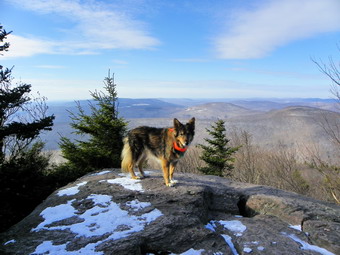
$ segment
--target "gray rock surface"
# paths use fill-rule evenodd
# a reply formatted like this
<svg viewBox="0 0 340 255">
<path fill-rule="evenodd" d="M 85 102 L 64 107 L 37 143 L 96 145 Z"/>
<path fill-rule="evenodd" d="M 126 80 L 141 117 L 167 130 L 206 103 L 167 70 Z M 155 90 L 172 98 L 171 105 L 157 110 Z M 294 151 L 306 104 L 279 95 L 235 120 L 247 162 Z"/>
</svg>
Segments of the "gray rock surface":
<svg viewBox="0 0 340 255">
<path fill-rule="evenodd" d="M 160 171 L 149 171 L 150 177 L 143 180 L 132 180 L 128 178 L 117 169 L 112 169 L 85 176 L 52 194 L 27 217 L 0 236 L 0 254 L 155 254 L 305 254 L 340 254 L 340 207 L 335 205 L 315 200 L 273 188 L 229 181 L 228 179 L 211 176 L 202 176 L 190 174 L 175 174 L 178 181 L 177 186 L 170 188 L 165 186 Z"/>
</svg>

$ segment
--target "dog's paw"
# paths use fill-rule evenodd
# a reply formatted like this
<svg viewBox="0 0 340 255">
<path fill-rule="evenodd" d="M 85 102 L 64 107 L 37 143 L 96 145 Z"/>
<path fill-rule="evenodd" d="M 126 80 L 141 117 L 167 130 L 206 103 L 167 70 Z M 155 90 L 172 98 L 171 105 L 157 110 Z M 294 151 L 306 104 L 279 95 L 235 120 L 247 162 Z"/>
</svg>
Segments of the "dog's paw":
<svg viewBox="0 0 340 255">
<path fill-rule="evenodd" d="M 166 186 L 171 187 L 175 186 L 174 185 L 174 183 L 168 182 L 170 183 L 166 184 Z"/>
<path fill-rule="evenodd" d="M 173 179 L 169 181 L 171 182 L 169 183 L 173 184 L 177 184 L 178 182 L 178 181 Z"/>
<path fill-rule="evenodd" d="M 130 178 L 134 180 L 138 180 L 143 179 L 141 177 L 137 176 L 133 176 Z"/>
</svg>

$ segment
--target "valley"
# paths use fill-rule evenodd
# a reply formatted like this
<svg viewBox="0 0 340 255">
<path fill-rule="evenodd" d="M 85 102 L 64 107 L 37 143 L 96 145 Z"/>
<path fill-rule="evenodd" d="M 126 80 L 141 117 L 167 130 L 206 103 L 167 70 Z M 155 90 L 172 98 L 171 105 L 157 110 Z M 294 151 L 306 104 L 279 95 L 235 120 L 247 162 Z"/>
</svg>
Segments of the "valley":
<svg viewBox="0 0 340 255">
<path fill-rule="evenodd" d="M 251 135 L 253 144 L 269 150 L 277 148 L 278 144 L 283 145 L 299 154 L 303 154 L 312 151 L 321 154 L 323 158 L 338 160 L 339 150 L 330 140 L 322 126 L 325 119 L 333 121 L 332 125 L 339 125 L 340 117 L 336 102 L 330 99 L 296 99 L 256 100 L 252 99 L 246 100 L 240 100 L 222 99 L 218 101 L 206 99 L 126 99 L 122 98 L 117 104 L 120 117 L 124 117 L 129 122 L 128 129 L 143 125 L 158 127 L 167 127 L 172 125 L 172 119 L 177 118 L 185 123 L 191 117 L 196 117 L 196 132 L 194 144 L 202 143 L 207 136 L 206 129 L 218 119 L 226 120 L 227 137 L 231 137 L 231 133 L 245 131 Z M 56 115 L 53 130 L 42 135 L 42 139 L 46 142 L 46 150 L 59 150 L 58 143 L 62 135 L 74 139 L 86 139 L 86 137 L 76 136 L 70 126 L 69 111 L 77 113 L 76 103 L 72 102 L 52 103 L 49 107 L 49 112 Z M 89 101 L 80 101 L 79 103 L 84 109 L 86 113 L 90 113 Z"/>
</svg>

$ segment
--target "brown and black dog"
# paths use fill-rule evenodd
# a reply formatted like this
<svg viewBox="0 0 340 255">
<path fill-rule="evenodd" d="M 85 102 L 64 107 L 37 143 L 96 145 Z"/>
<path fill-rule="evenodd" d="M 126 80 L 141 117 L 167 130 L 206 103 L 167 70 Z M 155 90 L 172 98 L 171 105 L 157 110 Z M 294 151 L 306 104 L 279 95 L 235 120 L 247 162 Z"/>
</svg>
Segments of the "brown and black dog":
<svg viewBox="0 0 340 255">
<path fill-rule="evenodd" d="M 138 127 L 129 131 L 127 137 L 124 138 L 124 146 L 122 152 L 122 162 L 121 164 L 122 170 L 129 172 L 132 179 L 138 179 L 134 171 L 134 167 L 138 166 L 140 172 L 142 177 L 145 177 L 142 167 L 145 160 L 149 157 L 156 158 L 161 164 L 163 172 L 164 181 L 166 186 L 173 186 L 176 182 L 173 178 L 174 170 L 179 159 L 183 156 L 193 139 L 195 132 L 195 118 L 192 118 L 187 124 L 183 124 L 175 118 L 173 128 L 157 128 L 145 126 Z"/>
</svg>

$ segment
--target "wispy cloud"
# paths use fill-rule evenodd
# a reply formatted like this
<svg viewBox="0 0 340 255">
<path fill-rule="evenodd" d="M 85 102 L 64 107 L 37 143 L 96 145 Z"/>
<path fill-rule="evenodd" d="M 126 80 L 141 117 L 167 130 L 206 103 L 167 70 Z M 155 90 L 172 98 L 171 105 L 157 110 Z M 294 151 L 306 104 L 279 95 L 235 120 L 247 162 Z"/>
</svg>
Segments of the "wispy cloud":
<svg viewBox="0 0 340 255">
<path fill-rule="evenodd" d="M 52 65 L 38 65 L 40 66 L 36 66 L 36 68 L 47 69 L 64 69 L 65 67 L 66 66 Z"/>
<path fill-rule="evenodd" d="M 260 6 L 258 6 L 252 10 L 245 10 L 234 13 L 226 24 L 227 29 L 218 36 L 215 40 L 215 46 L 219 57 L 227 59 L 237 59 L 260 58 L 269 54 L 277 48 L 293 41 L 310 37 L 323 33 L 340 30 L 340 17 L 339 13 L 340 7 L 340 0 L 271 0 L 269 1 L 262 1 Z"/>
<path fill-rule="evenodd" d="M 43 53 L 60 54 L 94 54 L 103 49 L 149 49 L 159 45 L 159 40 L 148 34 L 146 24 L 136 19 L 122 9 L 104 2 L 87 0 L 82 1 L 62 0 L 57 0 L 51 1 L 45 0 L 11 0 L 10 2 L 24 9 L 41 14 L 46 14 L 55 15 L 70 21 L 70 28 L 67 32 L 74 35 L 74 39 L 56 40 L 49 40 L 47 41 L 32 37 L 28 38 L 18 36 L 12 37 L 13 41 L 21 51 L 16 50 L 15 55 L 7 55 L 10 56 L 30 56 Z M 29 47 L 24 47 L 25 42 L 29 42 L 33 45 L 39 45 L 41 49 Z"/>
<path fill-rule="evenodd" d="M 277 77 L 290 78 L 306 80 L 313 80 L 318 79 L 323 80 L 327 79 L 320 73 L 312 73 L 312 74 L 296 71 L 295 72 L 291 71 L 276 71 L 268 69 L 252 68 L 237 67 L 233 67 L 231 68 L 226 68 L 226 70 L 229 70 L 235 72 L 244 72 L 245 74 L 246 75 L 250 73 L 261 74 L 267 76 L 265 77 L 272 76 Z"/>
<path fill-rule="evenodd" d="M 128 65 L 128 62 L 124 60 L 121 60 L 115 59 L 111 61 L 113 62 L 112 63 L 116 64 L 117 65 Z"/>
<path fill-rule="evenodd" d="M 10 42 L 10 51 L 6 52 L 3 54 L 3 58 L 18 57 L 29 57 L 38 54 L 42 54 L 51 53 L 55 51 L 54 47 L 57 46 L 57 43 L 52 41 L 29 37 L 24 37 L 11 34 L 7 37 L 6 41 Z"/>
<path fill-rule="evenodd" d="M 196 63 L 202 63 L 211 61 L 209 59 L 199 58 L 178 58 L 176 59 L 171 59 L 172 62 L 181 62 Z"/>
</svg>

